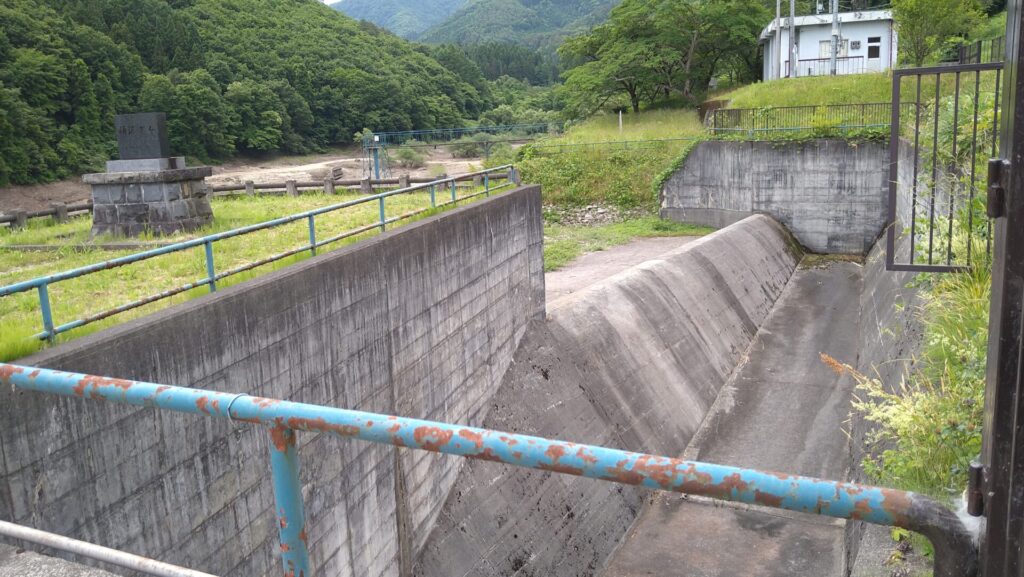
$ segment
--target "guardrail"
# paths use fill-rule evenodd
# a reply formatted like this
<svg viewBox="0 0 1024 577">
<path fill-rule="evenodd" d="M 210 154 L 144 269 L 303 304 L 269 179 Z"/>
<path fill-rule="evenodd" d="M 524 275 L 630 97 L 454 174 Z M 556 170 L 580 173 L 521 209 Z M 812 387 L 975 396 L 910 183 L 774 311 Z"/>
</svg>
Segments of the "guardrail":
<svg viewBox="0 0 1024 577">
<path fill-rule="evenodd" d="M 833 130 L 843 132 L 856 129 L 875 128 L 889 128 L 891 121 L 893 104 L 886 102 L 836 105 L 821 105 L 732 109 L 719 109 L 710 113 L 709 128 L 713 134 L 744 133 L 753 135 L 759 132 Z M 918 105 L 914 103 L 905 103 L 900 106 L 908 112 L 915 110 Z"/>
<path fill-rule="evenodd" d="M 693 142 L 701 139 L 694 137 L 682 137 L 680 138 L 673 138 L 638 140 L 602 141 L 575 143 L 568 143 L 536 144 L 530 145 L 530 149 L 535 151 L 560 153 L 574 150 L 608 148 L 631 149 L 646 149 L 655 148 L 663 144 L 679 142 Z"/>
<path fill-rule="evenodd" d="M 977 551 L 972 538 L 956 514 L 929 497 L 904 491 L 684 460 L 485 429 L 230 393 L 185 388 L 0 363 L 0 383 L 19 389 L 175 411 L 268 426 L 272 480 L 278 518 L 281 557 L 285 575 L 312 577 L 306 540 L 305 518 L 296 441 L 297 431 L 329 433 L 346 438 L 495 462 L 520 467 L 774 508 L 904 528 L 922 534 L 934 544 L 936 577 L 974 577 L 977 572 Z"/>
<path fill-rule="evenodd" d="M 801 77 L 831 75 L 831 58 L 816 58 L 814 59 L 803 59 L 797 60 L 796 76 Z M 867 71 L 864 56 L 853 56 L 851 57 L 836 57 L 836 75 L 858 74 Z M 786 76 L 789 77 L 789 68 L 790 64 L 788 60 L 786 63 Z"/>
<path fill-rule="evenodd" d="M 214 293 L 219 280 L 307 251 L 315 256 L 318 248 L 379 228 L 383 232 L 389 224 L 412 217 L 432 209 L 490 193 L 512 185 L 518 180 L 514 166 L 504 165 L 499 167 L 381 193 L 232 230 L 202 237 L 38 278 L 0 287 L 0 297 L 34 290 L 38 292 L 43 331 L 33 336 L 38 339 L 52 341 L 58 334 L 206 285 Z M 48 287 L 58 282 L 201 246 L 205 248 L 206 278 L 137 300 L 115 308 L 56 326 L 52 315 Z M 308 222 L 309 244 L 221 272 L 216 272 L 213 245 L 218 241 L 280 226 L 302 220 Z M 321 240 L 317 238 L 315 223 L 316 216 L 371 202 L 378 202 L 379 218 L 376 222 Z M 386 214 L 386 200 L 391 197 L 423 190 L 430 190 L 430 206 L 389 218 Z M 461 197 L 457 195 L 456 181 L 482 177 L 484 190 Z M 501 171 L 508 181 L 498 186 L 491 186 L 491 176 Z M 439 202 L 438 193 L 446 190 L 450 199 Z"/>
</svg>

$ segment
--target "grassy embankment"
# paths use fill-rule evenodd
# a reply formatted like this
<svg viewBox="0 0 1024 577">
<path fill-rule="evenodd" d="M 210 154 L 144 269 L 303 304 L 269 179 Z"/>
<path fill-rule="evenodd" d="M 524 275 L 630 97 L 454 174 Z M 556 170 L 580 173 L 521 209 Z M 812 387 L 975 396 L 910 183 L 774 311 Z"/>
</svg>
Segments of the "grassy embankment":
<svg viewBox="0 0 1024 577">
<path fill-rule="evenodd" d="M 542 184 L 545 203 L 549 208 L 545 214 L 545 266 L 548 271 L 557 270 L 582 254 L 597 251 L 642 237 L 671 236 L 696 236 L 708 233 L 710 229 L 663 221 L 657 218 L 657 186 L 666 170 L 670 170 L 696 141 L 704 137 L 703 129 L 693 110 L 658 110 L 626 115 L 620 133 L 616 115 L 598 116 L 571 128 L 562 136 L 523 149 L 519 163 L 525 182 Z M 562 225 L 561 211 L 588 205 L 602 205 L 646 215 L 621 222 L 586 227 Z M 593 147 L 588 143 L 610 143 Z"/>
</svg>

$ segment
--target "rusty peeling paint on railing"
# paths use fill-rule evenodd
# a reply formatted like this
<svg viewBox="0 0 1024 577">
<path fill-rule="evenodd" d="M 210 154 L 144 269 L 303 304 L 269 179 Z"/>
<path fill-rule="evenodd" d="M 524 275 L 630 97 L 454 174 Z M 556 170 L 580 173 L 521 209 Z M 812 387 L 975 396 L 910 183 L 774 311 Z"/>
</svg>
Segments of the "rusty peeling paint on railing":
<svg viewBox="0 0 1024 577">
<path fill-rule="evenodd" d="M 502 463 L 514 466 L 788 510 L 905 528 L 923 534 L 935 544 L 935 577 L 974 577 L 978 561 L 972 539 L 956 515 L 929 497 L 904 491 L 712 464 L 471 427 L 230 393 L 194 389 L 56 371 L 0 363 L 0 381 L 22 389 L 218 417 L 271 427 L 271 454 L 285 568 L 288 575 L 311 575 L 304 538 L 304 526 L 292 525 L 303 518 L 293 431 L 329 433 L 340 437 Z"/>
</svg>

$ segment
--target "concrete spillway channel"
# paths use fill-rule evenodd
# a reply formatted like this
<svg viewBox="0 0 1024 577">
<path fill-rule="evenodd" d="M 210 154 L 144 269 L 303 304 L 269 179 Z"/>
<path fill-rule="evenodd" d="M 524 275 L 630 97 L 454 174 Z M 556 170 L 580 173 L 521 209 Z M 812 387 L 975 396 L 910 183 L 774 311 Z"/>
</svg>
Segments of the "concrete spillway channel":
<svg viewBox="0 0 1024 577">
<path fill-rule="evenodd" d="M 485 426 L 638 450 L 662 452 L 705 461 L 833 479 L 853 477 L 848 423 L 854 380 L 835 373 L 820 360 L 821 352 L 856 366 L 864 341 L 876 341 L 874 355 L 893 352 L 879 349 L 880 322 L 893 324 L 892 299 L 902 290 L 901 279 L 882 274 L 881 253 L 876 250 L 866 267 L 848 260 L 806 259 L 785 229 L 768 217 L 756 216 L 549 304 L 548 319 L 530 328 L 494 401 Z M 856 550 L 855 528 L 841 521 L 746 506 L 725 506 L 668 494 L 649 495 L 628 489 L 471 463 L 461 474 L 419 561 L 420 575 L 603 575 L 610 577 L 653 575 L 731 576 L 736 575 L 844 575 Z M 913 334 L 889 332 L 903 347 Z M 866 275 L 872 291 L 862 311 Z"/>
<path fill-rule="evenodd" d="M 856 446 L 844 433 L 853 382 L 828 370 L 818 358 L 823 352 L 865 370 L 886 359 L 909 357 L 916 339 L 904 277 L 883 273 L 878 249 L 860 263 L 808 259 L 784 227 L 768 216 L 753 216 L 546 304 L 539 188 L 526 187 L 394 231 L 136 321 L 72 341 L 19 362 L 28 365 L 450 422 L 627 450 L 836 479 L 856 480 Z M 856 553 L 861 527 L 820 518 L 664 496 L 636 487 L 307 433 L 298 438 L 311 565 L 317 576 L 422 576 L 843 575 Z M 0 518 L 218 575 L 235 577 L 280 574 L 266 436 L 253 425 L 11 390 L 0 389 Z M 905 363 L 882 364 L 883 376 L 898 375 Z"/>
</svg>

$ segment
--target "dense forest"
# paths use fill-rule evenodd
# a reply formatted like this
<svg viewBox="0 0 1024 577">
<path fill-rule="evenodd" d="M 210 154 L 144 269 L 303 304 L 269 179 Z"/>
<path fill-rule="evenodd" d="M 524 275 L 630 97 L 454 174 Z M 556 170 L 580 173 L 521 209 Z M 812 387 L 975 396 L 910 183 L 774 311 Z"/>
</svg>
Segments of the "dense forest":
<svg viewBox="0 0 1024 577">
<path fill-rule="evenodd" d="M 42 182 L 101 167 L 114 151 L 112 120 L 115 113 L 148 110 L 167 111 L 172 150 L 202 159 L 223 158 L 235 153 L 308 152 L 330 144 L 352 142 L 354 133 L 366 127 L 382 131 L 459 125 L 477 118 L 499 104 L 478 67 L 459 48 L 416 46 L 366 22 L 356 22 L 313 0 L 6 0 L 0 7 L 0 140 L 0 184 Z"/>
</svg>

